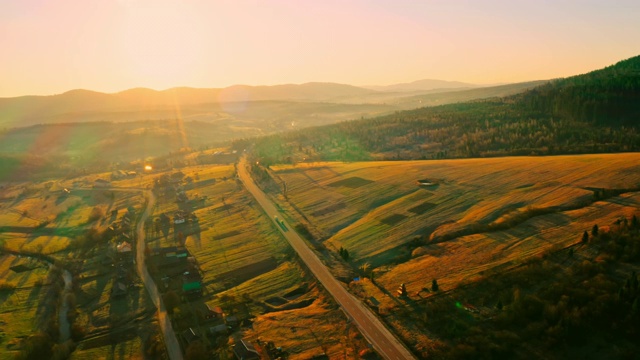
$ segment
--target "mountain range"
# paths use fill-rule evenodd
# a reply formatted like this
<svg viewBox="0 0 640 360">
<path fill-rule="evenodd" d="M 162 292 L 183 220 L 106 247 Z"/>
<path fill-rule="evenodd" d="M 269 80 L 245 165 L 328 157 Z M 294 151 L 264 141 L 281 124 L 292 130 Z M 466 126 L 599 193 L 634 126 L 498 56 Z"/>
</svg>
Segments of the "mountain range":
<svg viewBox="0 0 640 360">
<path fill-rule="evenodd" d="M 146 88 L 135 88 L 111 94 L 81 89 L 72 90 L 61 94 L 46 96 L 25 96 L 9 98 L 0 98 L 0 126 L 4 128 L 47 123 L 105 121 L 130 121 L 156 119 L 171 119 L 183 116 L 182 111 L 194 115 L 193 107 L 200 107 L 195 113 L 202 114 L 201 110 L 210 113 L 236 113 L 245 108 L 247 103 L 271 101 L 328 104 L 359 104 L 386 105 L 400 102 L 399 99 L 418 95 L 475 88 L 479 85 L 437 80 L 421 80 L 410 83 L 366 88 L 343 84 L 314 82 L 302 84 L 290 84 L 267 86 L 236 85 L 224 88 L 201 88 L 179 87 L 160 91 Z M 382 114 L 378 110 L 367 115 Z M 386 108 L 386 112 L 397 109 Z M 208 120 L 214 120 L 219 118 L 214 116 Z M 324 112 L 319 108 L 318 113 Z M 205 104 L 211 105 L 203 108 Z"/>
</svg>

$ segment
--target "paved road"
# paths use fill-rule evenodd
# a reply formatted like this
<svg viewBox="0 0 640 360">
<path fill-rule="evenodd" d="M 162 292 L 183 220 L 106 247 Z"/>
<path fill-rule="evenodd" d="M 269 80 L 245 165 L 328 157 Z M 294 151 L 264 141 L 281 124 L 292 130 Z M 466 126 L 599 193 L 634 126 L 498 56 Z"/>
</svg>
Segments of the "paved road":
<svg viewBox="0 0 640 360">
<path fill-rule="evenodd" d="M 278 228 L 314 275 L 334 298 L 350 319 L 359 329 L 380 355 L 387 359 L 416 359 L 390 332 L 370 310 L 344 288 L 340 282 L 336 280 L 316 255 L 309 248 L 297 233 L 287 224 L 288 231 L 284 231 L 276 224 Z M 275 222 L 274 217 L 280 213 L 253 181 L 247 170 L 246 157 L 243 157 L 238 166 L 238 175 L 246 187 L 270 218 Z"/>
<path fill-rule="evenodd" d="M 159 325 L 163 334 L 168 355 L 171 360 L 183 360 L 183 355 L 178 340 L 172 327 L 169 316 L 167 315 L 165 307 L 156 286 L 145 265 L 145 235 L 144 226 L 145 222 L 150 215 L 155 203 L 155 197 L 151 191 L 144 191 L 148 201 L 147 206 L 137 225 L 137 251 L 136 260 L 138 273 L 144 284 L 153 302 L 158 310 L 158 317 Z"/>
</svg>

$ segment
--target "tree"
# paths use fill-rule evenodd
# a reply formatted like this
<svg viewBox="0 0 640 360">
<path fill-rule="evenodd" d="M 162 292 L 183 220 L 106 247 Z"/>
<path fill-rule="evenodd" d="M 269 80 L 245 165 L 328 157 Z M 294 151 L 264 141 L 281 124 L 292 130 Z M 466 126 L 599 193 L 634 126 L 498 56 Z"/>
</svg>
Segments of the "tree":
<svg viewBox="0 0 640 360">
<path fill-rule="evenodd" d="M 186 352 L 185 359 L 192 360 L 209 359 L 210 354 L 208 352 L 205 344 L 201 340 L 197 340 L 190 343 L 187 348 Z"/>
<path fill-rule="evenodd" d="M 339 255 L 346 261 L 348 261 L 350 256 L 348 250 L 341 247 L 339 250 Z"/>
<path fill-rule="evenodd" d="M 363 272 L 363 276 L 367 276 L 367 273 L 370 267 L 370 265 L 367 261 L 360 266 L 360 268 Z"/>
<path fill-rule="evenodd" d="M 589 239 L 589 235 L 587 231 L 585 230 L 582 237 L 582 243 L 588 243 Z"/>
<path fill-rule="evenodd" d="M 164 301 L 166 309 L 166 311 L 170 314 L 174 313 L 173 312 L 175 307 L 177 307 L 180 303 L 180 298 L 179 296 L 176 292 L 172 291 L 168 291 L 164 296 Z"/>
<path fill-rule="evenodd" d="M 501 300 L 499 300 L 496 306 L 496 307 L 498 310 L 502 310 L 503 308 L 503 304 Z"/>
<path fill-rule="evenodd" d="M 402 283 L 398 291 L 398 295 L 401 297 L 406 297 L 408 295 L 405 283 Z"/>
<path fill-rule="evenodd" d="M 52 350 L 54 343 L 48 334 L 40 332 L 37 332 L 26 339 L 23 344 L 23 349 L 21 353 L 16 357 L 19 359 L 46 359 L 51 358 L 53 354 Z"/>
<path fill-rule="evenodd" d="M 591 232 L 592 236 L 594 237 L 598 236 L 599 229 L 597 224 L 594 224 Z"/>
<path fill-rule="evenodd" d="M 436 279 L 433 279 L 432 282 L 431 290 L 435 292 L 439 291 L 439 286 Z"/>
</svg>

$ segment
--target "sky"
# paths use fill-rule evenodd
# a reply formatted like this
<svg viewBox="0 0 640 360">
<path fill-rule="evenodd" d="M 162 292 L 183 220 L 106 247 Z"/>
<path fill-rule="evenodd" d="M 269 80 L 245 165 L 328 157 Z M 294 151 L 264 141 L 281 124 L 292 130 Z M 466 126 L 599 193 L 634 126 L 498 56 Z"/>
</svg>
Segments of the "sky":
<svg viewBox="0 0 640 360">
<path fill-rule="evenodd" d="M 383 85 L 426 79 L 435 79 L 483 84 L 506 83 L 571 76 L 607 66 L 640 53 L 640 0 L 603 1 L 435 0 L 268 0 L 0 0 L 0 97 L 56 94 L 79 88 L 111 93 L 135 87 L 145 87 L 160 90 L 180 86 L 207 88 L 235 85 L 269 85 L 318 81 L 362 85 Z"/>
</svg>

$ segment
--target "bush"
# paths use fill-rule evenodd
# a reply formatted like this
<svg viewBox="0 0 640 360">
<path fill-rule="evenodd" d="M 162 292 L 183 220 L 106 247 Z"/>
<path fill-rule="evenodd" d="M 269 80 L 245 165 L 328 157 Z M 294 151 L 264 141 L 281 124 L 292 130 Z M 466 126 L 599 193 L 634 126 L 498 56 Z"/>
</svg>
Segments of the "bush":
<svg viewBox="0 0 640 360">
<path fill-rule="evenodd" d="M 98 206 L 95 206 L 91 211 L 90 216 L 89 214 L 88 222 L 93 222 L 98 220 L 104 217 L 105 216 L 104 211 L 105 210 Z"/>
</svg>

